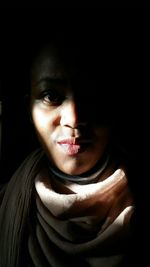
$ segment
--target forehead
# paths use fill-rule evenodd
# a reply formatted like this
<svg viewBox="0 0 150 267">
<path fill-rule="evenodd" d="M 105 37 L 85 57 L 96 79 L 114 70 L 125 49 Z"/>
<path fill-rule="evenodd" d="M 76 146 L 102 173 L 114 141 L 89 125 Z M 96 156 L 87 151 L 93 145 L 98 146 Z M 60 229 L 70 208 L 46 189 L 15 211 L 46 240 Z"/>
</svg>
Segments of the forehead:
<svg viewBox="0 0 150 267">
<path fill-rule="evenodd" d="M 59 74 L 70 76 L 78 72 L 79 74 L 79 70 L 81 71 L 82 60 L 81 55 L 81 51 L 78 49 L 74 47 L 61 47 L 60 44 L 56 46 L 53 45 L 55 44 L 53 44 L 43 48 L 43 49 L 37 56 L 32 67 L 32 75 L 36 75 L 37 78 L 41 75 L 61 75 Z"/>
<path fill-rule="evenodd" d="M 35 74 L 37 79 L 40 75 L 44 75 L 44 73 L 48 75 L 57 74 L 61 72 L 64 76 L 65 73 L 67 76 L 85 81 L 86 78 L 95 80 L 97 76 L 102 77 L 106 72 L 106 64 L 108 69 L 108 63 L 105 57 L 104 53 L 97 44 L 86 41 L 80 43 L 76 41 L 71 40 L 71 41 L 66 40 L 61 42 L 54 42 L 50 43 L 42 49 L 35 59 L 32 68 L 32 75 Z M 103 75 L 102 74 L 103 71 Z"/>
</svg>

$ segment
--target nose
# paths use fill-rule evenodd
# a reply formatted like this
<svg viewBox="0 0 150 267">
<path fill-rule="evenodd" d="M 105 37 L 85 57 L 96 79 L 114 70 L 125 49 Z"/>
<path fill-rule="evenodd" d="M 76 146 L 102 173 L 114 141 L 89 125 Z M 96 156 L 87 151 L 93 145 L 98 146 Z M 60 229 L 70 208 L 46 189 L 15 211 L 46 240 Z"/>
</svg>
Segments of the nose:
<svg viewBox="0 0 150 267">
<path fill-rule="evenodd" d="M 63 127 L 64 126 L 72 128 L 78 128 L 78 127 L 86 125 L 86 122 L 82 120 L 81 116 L 80 115 L 79 108 L 77 104 L 74 100 L 70 99 L 72 100 L 66 100 L 66 101 L 62 107 L 61 112 L 61 116 L 60 123 Z"/>
</svg>

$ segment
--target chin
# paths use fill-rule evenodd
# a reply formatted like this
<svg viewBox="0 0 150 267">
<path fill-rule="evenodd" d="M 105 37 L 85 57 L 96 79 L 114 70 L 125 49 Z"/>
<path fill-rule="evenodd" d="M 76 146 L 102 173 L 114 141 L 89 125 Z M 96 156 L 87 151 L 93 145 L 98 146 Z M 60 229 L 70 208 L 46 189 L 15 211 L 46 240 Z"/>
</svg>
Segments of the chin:
<svg viewBox="0 0 150 267">
<path fill-rule="evenodd" d="M 82 166 L 70 166 L 66 165 L 68 166 L 57 166 L 61 171 L 67 174 L 72 175 L 81 175 L 81 174 L 86 172 L 92 168 L 94 166 L 84 166 L 86 165 Z"/>
<path fill-rule="evenodd" d="M 94 167 L 98 160 L 98 158 L 97 157 L 93 158 L 92 157 L 91 153 L 87 157 L 87 154 L 83 153 L 79 155 L 74 157 L 66 156 L 64 158 L 64 155 L 56 153 L 53 154 L 53 155 L 49 153 L 49 150 L 47 150 L 48 154 L 47 152 L 49 158 L 58 169 L 63 172 L 69 175 L 80 175 L 88 171 Z M 92 162 L 91 159 L 91 157 L 92 158 Z"/>
</svg>

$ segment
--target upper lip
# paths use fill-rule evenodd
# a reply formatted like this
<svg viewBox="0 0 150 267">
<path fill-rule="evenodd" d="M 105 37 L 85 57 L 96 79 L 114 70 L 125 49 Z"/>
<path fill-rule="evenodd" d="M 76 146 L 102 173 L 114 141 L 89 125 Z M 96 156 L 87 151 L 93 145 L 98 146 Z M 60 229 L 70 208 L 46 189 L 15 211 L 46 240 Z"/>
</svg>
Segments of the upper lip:
<svg viewBox="0 0 150 267">
<path fill-rule="evenodd" d="M 88 143 L 93 141 L 90 139 L 85 139 L 73 137 L 71 137 L 69 138 L 61 139 L 57 141 L 57 143 L 62 144 L 77 145 L 84 143 Z"/>
</svg>

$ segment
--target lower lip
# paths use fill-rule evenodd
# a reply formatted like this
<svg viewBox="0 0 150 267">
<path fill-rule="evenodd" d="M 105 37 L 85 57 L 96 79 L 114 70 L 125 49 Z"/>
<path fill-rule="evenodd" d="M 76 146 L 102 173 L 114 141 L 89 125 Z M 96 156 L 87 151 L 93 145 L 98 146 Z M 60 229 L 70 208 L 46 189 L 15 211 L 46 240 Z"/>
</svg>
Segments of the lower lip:
<svg viewBox="0 0 150 267">
<path fill-rule="evenodd" d="M 67 144 L 59 144 L 59 145 L 63 151 L 66 155 L 70 155 L 71 156 L 76 155 L 86 150 L 87 145 L 83 144 L 85 145 L 81 145 Z"/>
</svg>

